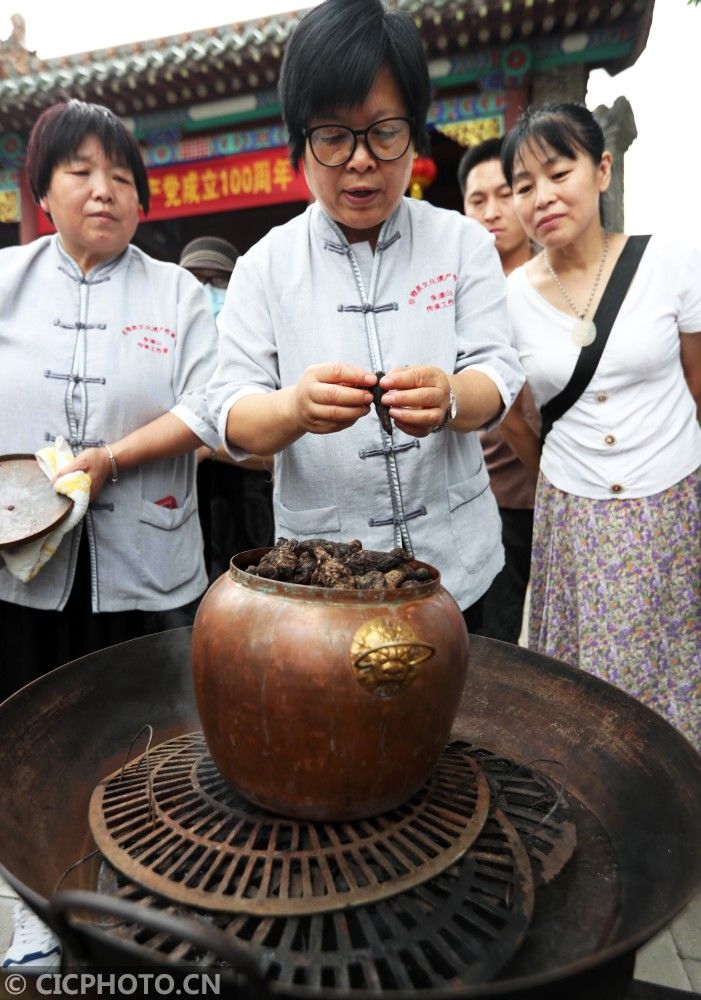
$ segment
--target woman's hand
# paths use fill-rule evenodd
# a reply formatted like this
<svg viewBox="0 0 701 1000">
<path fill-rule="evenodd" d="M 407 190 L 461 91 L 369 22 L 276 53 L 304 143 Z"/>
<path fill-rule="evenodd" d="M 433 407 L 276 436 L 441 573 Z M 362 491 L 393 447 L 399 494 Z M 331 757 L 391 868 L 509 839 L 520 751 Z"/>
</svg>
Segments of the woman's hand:
<svg viewBox="0 0 701 1000">
<path fill-rule="evenodd" d="M 293 390 L 291 404 L 294 408 L 296 419 L 303 431 L 318 434 L 328 434 L 350 427 L 359 419 L 369 413 L 373 395 L 367 389 L 376 383 L 376 375 L 364 369 L 341 363 L 327 363 L 308 367 Z"/>
<path fill-rule="evenodd" d="M 118 477 L 124 472 L 147 462 L 171 458 L 194 451 L 203 444 L 200 438 L 177 416 L 170 411 L 163 414 L 117 441 L 110 441 L 110 447 L 114 458 Z M 90 499 L 94 500 L 100 493 L 107 479 L 112 477 L 113 469 L 108 450 L 105 446 L 86 449 L 58 472 L 56 478 L 69 472 L 78 470 L 86 472 L 92 480 Z"/>
<path fill-rule="evenodd" d="M 362 368 L 342 363 L 325 363 L 308 367 L 296 384 L 271 392 L 244 396 L 231 407 L 227 416 L 226 435 L 229 446 L 254 454 L 271 456 L 283 450 L 307 433 L 328 434 L 347 428 L 369 413 L 372 396 L 369 388 L 377 383 L 376 375 Z"/>
<path fill-rule="evenodd" d="M 447 375 L 442 369 L 431 366 L 409 366 L 392 370 L 380 379 L 380 386 L 386 390 L 381 401 L 390 408 L 390 416 L 400 430 L 415 437 L 424 437 L 442 425 L 449 405 L 451 389 L 455 396 L 457 413 L 447 426 L 453 431 L 462 433 L 480 429 L 498 416 L 504 405 L 497 386 L 489 376 L 480 370 L 466 369 L 457 374 Z"/>
<path fill-rule="evenodd" d="M 90 501 L 95 500 L 99 495 L 107 478 L 113 473 L 108 452 L 104 447 L 94 447 L 86 449 L 77 455 L 72 462 L 61 468 L 53 479 L 52 484 L 60 477 L 70 472 L 81 471 L 86 473 L 91 479 Z"/>
<path fill-rule="evenodd" d="M 385 391 L 382 397 L 382 403 L 390 408 L 390 416 L 398 429 L 411 436 L 424 437 L 440 426 L 445 416 L 450 400 L 451 383 L 446 373 L 439 368 L 430 366 L 411 366 L 393 369 L 380 379 L 380 385 Z"/>
</svg>

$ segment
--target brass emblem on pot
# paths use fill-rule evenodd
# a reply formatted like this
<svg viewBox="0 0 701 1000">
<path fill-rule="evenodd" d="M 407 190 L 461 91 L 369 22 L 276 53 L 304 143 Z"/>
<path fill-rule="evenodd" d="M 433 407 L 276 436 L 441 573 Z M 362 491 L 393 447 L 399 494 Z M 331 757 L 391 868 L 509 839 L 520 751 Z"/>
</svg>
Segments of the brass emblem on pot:
<svg viewBox="0 0 701 1000">
<path fill-rule="evenodd" d="M 357 630 L 351 645 L 352 664 L 358 683 L 372 693 L 381 697 L 391 697 L 412 683 L 418 672 L 418 667 L 435 653 L 435 646 L 420 640 L 406 624 L 394 623 L 378 618 L 367 622 Z"/>
</svg>

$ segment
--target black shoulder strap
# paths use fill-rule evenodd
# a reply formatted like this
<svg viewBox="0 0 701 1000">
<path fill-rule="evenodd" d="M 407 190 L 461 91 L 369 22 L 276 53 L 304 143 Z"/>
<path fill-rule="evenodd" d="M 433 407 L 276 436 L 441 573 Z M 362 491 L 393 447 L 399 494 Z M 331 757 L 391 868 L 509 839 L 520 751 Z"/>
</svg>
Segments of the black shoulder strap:
<svg viewBox="0 0 701 1000">
<path fill-rule="evenodd" d="M 589 384 L 594 375 L 606 345 L 611 330 L 651 235 L 629 237 L 617 261 L 603 294 L 593 320 L 597 332 L 593 343 L 582 348 L 570 379 L 564 388 L 541 408 L 542 423 L 541 440 L 542 443 L 554 424 L 580 397 Z"/>
</svg>

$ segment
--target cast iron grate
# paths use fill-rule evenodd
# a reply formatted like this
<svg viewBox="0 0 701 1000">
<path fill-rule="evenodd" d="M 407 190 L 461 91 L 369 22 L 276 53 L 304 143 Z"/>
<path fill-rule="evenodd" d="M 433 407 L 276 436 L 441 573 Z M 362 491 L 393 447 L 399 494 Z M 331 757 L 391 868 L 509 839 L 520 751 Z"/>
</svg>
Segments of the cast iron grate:
<svg viewBox="0 0 701 1000">
<path fill-rule="evenodd" d="M 428 882 L 376 903 L 338 911 L 285 918 L 244 914 L 208 914 L 200 917 L 235 938 L 238 944 L 248 948 L 269 979 L 281 987 L 308 986 L 322 991 L 319 995 L 331 998 L 336 991 L 432 990 L 486 982 L 494 978 L 519 948 L 531 919 L 534 897 L 530 862 L 514 828 L 501 811 L 494 808 L 477 839 L 465 856 Z M 215 955 L 201 953 L 165 934 L 155 934 L 135 924 L 122 924 L 112 932 L 140 944 L 160 957 L 187 963 L 215 962 Z M 182 914 L 181 909 L 155 897 L 103 864 L 100 888 L 132 901 Z"/>
<path fill-rule="evenodd" d="M 244 913 L 248 917 L 315 914 L 373 902 L 402 893 L 437 876 L 465 853 L 486 823 L 490 795 L 486 777 L 470 755 L 445 750 L 428 783 L 404 805 L 380 816 L 354 822 L 316 823 L 284 819 L 261 810 L 233 792 L 216 770 L 201 733 L 192 733 L 165 742 L 99 783 L 90 802 L 90 825 L 97 846 L 115 868 L 149 890 L 173 901 L 206 910 Z"/>
<path fill-rule="evenodd" d="M 462 741 L 454 741 L 445 750 L 461 757 L 467 755 L 477 761 L 489 780 L 493 799 L 515 827 L 532 862 L 536 886 L 550 882 L 562 869 L 574 852 L 577 841 L 576 825 L 564 791 L 564 780 L 559 787 L 546 775 L 539 772 L 530 765 L 519 764 Z M 534 761 L 533 763 L 548 764 L 554 762 Z"/>
</svg>

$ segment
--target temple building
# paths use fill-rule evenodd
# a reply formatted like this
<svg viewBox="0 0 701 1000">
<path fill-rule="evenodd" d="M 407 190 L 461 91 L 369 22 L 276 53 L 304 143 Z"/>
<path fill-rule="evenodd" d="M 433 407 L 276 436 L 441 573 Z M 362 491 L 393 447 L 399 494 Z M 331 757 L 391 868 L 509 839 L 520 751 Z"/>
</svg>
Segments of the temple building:
<svg viewBox="0 0 701 1000">
<path fill-rule="evenodd" d="M 13 14 L 11 35 L 0 43 L 0 247 L 26 241 L 51 230 L 47 217 L 32 201 L 22 164 L 29 130 L 41 111 L 59 100 L 77 98 L 107 105 L 124 120 L 142 145 L 153 203 L 147 220 L 139 228 L 135 242 L 160 259 L 176 260 L 184 243 L 203 233 L 225 236 L 244 251 L 271 228 L 303 210 L 310 198 L 302 173 L 296 175 L 289 164 L 276 87 L 284 46 L 304 10 L 180 35 L 46 60 L 25 48 L 23 16 Z M 432 158 L 415 162 L 412 192 L 446 208 L 461 208 L 455 170 L 463 148 L 487 138 L 503 135 L 526 105 L 551 99 L 584 101 L 590 70 L 603 67 L 612 75 L 633 64 L 646 46 L 655 0 L 423 0 L 391 0 L 390 5 L 411 14 L 425 42 L 434 93 L 429 115 Z M 632 110 L 624 98 L 610 108 L 596 109 L 617 165 L 607 223 L 618 228 L 622 223 L 623 153 L 636 135 Z"/>
</svg>

